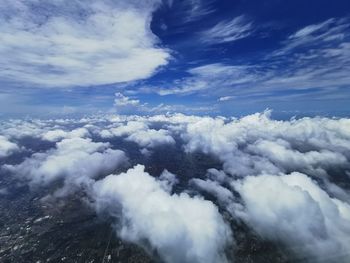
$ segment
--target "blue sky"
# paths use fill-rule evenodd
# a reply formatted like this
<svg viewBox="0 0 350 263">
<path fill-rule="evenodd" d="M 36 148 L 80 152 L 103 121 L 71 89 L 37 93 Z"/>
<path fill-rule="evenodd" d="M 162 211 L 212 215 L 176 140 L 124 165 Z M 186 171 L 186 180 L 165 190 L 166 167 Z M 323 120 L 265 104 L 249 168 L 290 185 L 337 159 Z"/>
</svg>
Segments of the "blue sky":
<svg viewBox="0 0 350 263">
<path fill-rule="evenodd" d="M 346 0 L 329 1 L 275 0 L 226 1 L 212 0 L 149 0 L 145 1 L 127 0 L 74 1 L 12 0 L 0 0 L 0 111 L 2 116 L 53 115 L 87 114 L 103 112 L 154 114 L 169 112 L 181 112 L 189 114 L 242 115 L 270 108 L 277 114 L 296 115 L 350 115 L 350 2 Z"/>
</svg>

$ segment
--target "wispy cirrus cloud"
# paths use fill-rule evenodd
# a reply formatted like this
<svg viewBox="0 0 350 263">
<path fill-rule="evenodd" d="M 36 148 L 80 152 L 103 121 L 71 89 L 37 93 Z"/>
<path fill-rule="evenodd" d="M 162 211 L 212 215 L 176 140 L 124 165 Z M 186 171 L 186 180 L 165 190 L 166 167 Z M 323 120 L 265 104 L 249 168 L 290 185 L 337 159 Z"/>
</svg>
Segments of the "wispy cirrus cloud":
<svg viewBox="0 0 350 263">
<path fill-rule="evenodd" d="M 234 85 L 254 81 L 256 77 L 247 73 L 251 68 L 250 66 L 232 65 L 221 63 L 212 63 L 191 68 L 187 70 L 189 76 L 178 79 L 170 83 L 162 83 L 157 86 L 146 86 L 139 89 L 139 92 L 148 93 L 156 93 L 161 96 L 172 95 L 187 95 L 208 92 L 213 88 L 220 89 L 221 88 L 225 88 L 229 85 Z"/>
<path fill-rule="evenodd" d="M 349 27 L 349 20 L 345 18 L 338 19 L 332 18 L 327 20 L 320 23 L 316 24 L 309 25 L 298 30 L 294 33 L 290 35 L 287 39 L 282 42 L 283 46 L 268 56 L 276 56 L 285 54 L 292 51 L 307 47 L 312 48 L 319 48 L 323 49 L 327 47 L 334 46 L 333 44 L 338 44 L 342 42 L 347 40 Z"/>
<path fill-rule="evenodd" d="M 215 9 L 212 5 L 212 0 L 207 1 L 199 0 L 190 0 L 189 2 L 188 0 L 190 8 L 188 8 L 186 21 L 189 22 L 197 20 L 205 16 L 214 12 L 216 10 Z"/>
<path fill-rule="evenodd" d="M 252 63 L 241 64 L 223 63 L 211 63 L 198 66 L 188 69 L 188 76 L 176 80 L 171 83 L 162 83 L 156 88 L 144 88 L 139 91 L 153 92 L 163 96 L 173 94 L 180 95 L 199 94 L 205 96 L 214 96 L 220 101 L 229 101 L 221 98 L 239 97 L 237 98 L 260 97 L 267 99 L 274 99 L 285 96 L 286 91 L 297 93 L 302 93 L 307 91 L 316 92 L 314 98 L 326 99 L 332 94 L 342 88 L 350 84 L 349 70 L 350 72 L 350 22 L 346 19 L 330 19 L 320 23 L 304 27 L 289 35 L 280 43 L 280 47 L 271 52 L 262 54 Z M 304 94 L 294 94 L 290 96 L 298 96 L 298 99 L 303 98 Z M 340 97 L 348 96 L 350 95 L 342 92 Z"/>
<path fill-rule="evenodd" d="M 217 44 L 231 42 L 248 37 L 254 33 L 253 22 L 246 17 L 242 15 L 229 20 L 221 21 L 212 27 L 199 33 L 200 39 L 201 42 L 207 44 Z"/>
</svg>

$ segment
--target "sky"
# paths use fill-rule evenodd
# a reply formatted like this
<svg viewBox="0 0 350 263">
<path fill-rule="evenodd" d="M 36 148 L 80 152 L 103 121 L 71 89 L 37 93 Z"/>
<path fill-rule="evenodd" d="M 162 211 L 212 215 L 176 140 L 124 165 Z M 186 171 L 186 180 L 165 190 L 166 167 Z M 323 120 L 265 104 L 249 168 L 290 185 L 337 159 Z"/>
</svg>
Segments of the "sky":
<svg viewBox="0 0 350 263">
<path fill-rule="evenodd" d="M 0 0 L 0 117 L 35 116 L 53 116 L 110 113 L 150 115 L 169 112 L 202 115 L 240 116 L 270 109 L 277 115 L 297 115 L 350 116 L 350 2 L 346 0 L 331 1 L 327 0 L 176 0 L 102 0 L 98 1 L 86 0 Z"/>
</svg>

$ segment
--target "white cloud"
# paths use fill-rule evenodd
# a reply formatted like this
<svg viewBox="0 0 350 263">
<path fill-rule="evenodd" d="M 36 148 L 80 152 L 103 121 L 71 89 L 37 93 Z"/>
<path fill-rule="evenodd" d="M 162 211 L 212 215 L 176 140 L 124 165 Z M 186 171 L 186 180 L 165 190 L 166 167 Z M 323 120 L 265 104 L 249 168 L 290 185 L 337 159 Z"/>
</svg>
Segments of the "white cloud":
<svg viewBox="0 0 350 263">
<path fill-rule="evenodd" d="M 295 169 L 307 171 L 308 169 L 312 174 L 313 167 L 318 167 L 337 166 L 341 167 L 347 164 L 347 158 L 343 154 L 335 152 L 330 151 L 326 149 L 317 150 L 313 150 L 305 152 L 301 152 L 293 149 L 293 147 L 287 141 L 280 139 L 275 140 L 277 141 L 259 140 L 247 147 L 254 153 L 265 157 L 275 164 L 288 170 L 292 170 Z"/>
<path fill-rule="evenodd" d="M 350 52 L 349 45 L 349 33 L 350 23 L 348 19 L 330 19 L 318 24 L 309 25 L 295 32 L 282 42 L 282 47 L 269 54 L 264 58 L 270 61 L 277 61 L 274 66 L 279 70 L 272 70 L 269 75 L 262 76 L 264 80 L 258 80 L 258 84 L 266 90 L 278 90 L 284 87 L 292 89 L 311 89 L 318 88 L 329 89 L 327 94 L 332 93 L 334 87 L 340 87 L 348 84 L 350 79 L 347 73 L 349 70 L 349 56 Z M 278 68 L 282 65 L 278 62 L 282 58 L 288 58 L 283 60 L 284 70 Z M 319 95 L 322 99 L 322 94 Z"/>
<path fill-rule="evenodd" d="M 119 92 L 115 94 L 116 98 L 115 97 L 114 105 L 117 107 L 126 107 L 130 106 L 135 107 L 140 105 L 140 101 L 136 99 L 131 99 L 128 97 Z"/>
<path fill-rule="evenodd" d="M 39 137 L 41 136 L 46 125 L 45 123 L 39 120 L 10 120 L 10 121 L 0 124 L 1 134 L 2 134 L 10 138 L 14 138 L 17 139 L 27 137 Z"/>
<path fill-rule="evenodd" d="M 113 216 L 118 211 L 122 210 L 122 216 L 118 233 L 124 239 L 138 244 L 156 253 L 166 262 L 173 263 L 198 262 L 227 262 L 223 251 L 230 241 L 231 232 L 213 203 L 198 197 L 191 197 L 185 193 L 179 194 L 170 194 L 169 188 L 163 188 L 163 184 L 145 172 L 143 166 L 138 165 L 124 173 L 117 175 L 111 175 L 98 182 L 94 186 L 95 204 L 98 211 L 109 211 Z"/>
<path fill-rule="evenodd" d="M 150 29 L 150 25 L 152 13 L 160 2 L 156 0 L 146 1 L 141 4 L 136 1 L 112 1 L 108 0 L 98 1 L 57 1 L 48 3 L 44 1 L 1 0 L 0 15 L 0 36 L 2 40 L 0 44 L 0 54 L 2 58 L 0 64 L 1 71 L 0 76 L 4 80 L 33 84 L 40 86 L 59 87 L 97 85 L 138 80 L 146 78 L 152 75 L 158 67 L 166 65 L 170 56 L 167 50 L 157 47 L 157 39 Z"/>
<path fill-rule="evenodd" d="M 163 122 L 167 122 L 171 124 L 177 125 L 181 125 L 195 122 L 200 120 L 203 117 L 192 115 L 185 115 L 181 113 L 175 113 L 173 114 L 161 115 L 157 115 L 151 116 L 147 119 L 151 122 L 158 122 L 162 123 Z"/>
<path fill-rule="evenodd" d="M 229 101 L 235 98 L 234 96 L 224 96 L 222 97 L 221 97 L 217 100 L 221 102 Z"/>
<path fill-rule="evenodd" d="M 123 136 L 130 135 L 141 130 L 149 129 L 146 123 L 142 121 L 133 121 L 131 120 L 125 123 L 120 123 L 116 124 L 118 125 L 117 127 L 113 127 L 109 129 L 105 129 L 101 131 L 100 136 L 104 138 L 117 137 Z"/>
<path fill-rule="evenodd" d="M 0 136 L 0 158 L 2 158 L 6 157 L 19 150 L 19 147 L 14 143 L 10 141 L 5 137 L 1 135 Z"/>
<path fill-rule="evenodd" d="M 4 122 L 0 124 L 0 133 L 14 141 L 23 139 L 28 138 L 33 138 L 45 140 L 53 142 L 59 141 L 65 138 L 90 137 L 95 128 L 93 125 L 89 124 L 90 120 L 92 122 L 96 120 L 90 119 L 86 119 L 84 123 L 75 119 L 29 119 L 25 120 L 19 119 L 12 119 Z"/>
<path fill-rule="evenodd" d="M 65 131 L 61 129 L 54 130 L 50 130 L 42 134 L 41 138 L 45 140 L 54 142 L 59 141 L 65 138 L 80 138 L 87 137 L 91 134 L 89 132 L 86 128 L 78 128 L 71 131 Z"/>
<path fill-rule="evenodd" d="M 254 31 L 253 27 L 253 23 L 244 16 L 239 16 L 229 20 L 223 21 L 216 24 L 215 26 L 200 33 L 200 39 L 203 43 L 210 44 L 217 44 L 221 43 L 237 41 L 237 40 L 245 38 L 251 35 Z"/>
<path fill-rule="evenodd" d="M 162 145 L 167 144 L 171 144 L 169 145 L 175 144 L 175 141 L 168 131 L 163 129 L 158 130 L 153 129 L 149 129 L 145 130 L 137 131 L 126 138 L 126 140 L 135 142 L 136 143 L 141 147 L 152 148 Z"/>
<path fill-rule="evenodd" d="M 299 38 L 303 38 L 308 37 L 320 30 L 328 28 L 334 20 L 335 19 L 330 19 L 318 24 L 316 24 L 310 25 L 303 28 L 294 33 L 293 35 L 288 38 L 292 39 Z"/>
<path fill-rule="evenodd" d="M 305 175 L 300 173 L 291 173 L 293 174 L 279 176 L 269 175 L 264 175 L 256 177 L 251 176 L 247 177 L 240 181 L 234 183 L 236 189 L 241 195 L 245 208 L 243 211 L 239 212 L 241 218 L 245 221 L 260 235 L 270 240 L 278 242 L 283 242 L 296 259 L 303 259 L 305 256 L 318 262 L 348 262 L 350 258 L 348 252 L 350 248 L 349 236 L 350 234 L 350 205 L 337 199 L 332 198 L 313 181 Z"/>
<path fill-rule="evenodd" d="M 126 123 L 119 123 L 117 127 L 113 127 L 109 129 L 104 129 L 99 133 L 101 137 L 106 138 L 126 136 L 125 140 L 130 141 L 137 143 L 140 147 L 149 148 L 153 148 L 161 145 L 168 144 L 175 144 L 175 141 L 168 130 L 162 129 L 157 129 L 159 130 L 149 128 L 146 120 L 140 119 L 136 121 L 129 121 Z"/>
<path fill-rule="evenodd" d="M 127 159 L 123 151 L 110 149 L 108 143 L 104 143 L 92 142 L 91 139 L 75 138 L 65 139 L 60 142 L 56 143 L 56 148 L 48 150 L 47 152 L 39 152 L 35 153 L 18 165 L 4 165 L 4 168 L 12 172 L 20 179 L 24 179 L 29 181 L 31 185 L 36 186 L 46 185 L 60 179 L 64 179 L 64 185 L 58 194 L 63 195 L 75 188 L 88 185 L 91 181 L 91 179 L 101 174 L 107 174 L 112 172 L 118 167 L 125 163 Z"/>
<path fill-rule="evenodd" d="M 199 0 L 190 0 L 185 2 L 184 3 L 184 12 L 185 14 L 184 21 L 187 22 L 195 21 L 209 14 L 214 12 L 215 10 L 212 5 L 212 0 L 205 0 L 207 1 Z"/>
<path fill-rule="evenodd" d="M 185 132 L 181 135 L 186 142 L 186 151 L 199 151 L 216 156 L 222 161 L 224 170 L 232 175 L 239 176 L 245 176 L 251 174 L 259 174 L 263 171 L 271 173 L 299 171 L 306 172 L 323 177 L 327 175 L 327 170 L 332 167 L 341 167 L 346 168 L 350 155 L 350 138 L 349 119 L 307 118 L 288 121 L 278 121 L 270 119 L 268 110 L 262 114 L 256 114 L 226 122 L 224 119 L 205 117 L 196 122 L 188 124 Z"/>
<path fill-rule="evenodd" d="M 114 104 L 116 112 L 120 114 L 150 114 L 150 115 L 163 113 L 192 112 L 206 112 L 204 111 L 212 112 L 214 109 L 214 106 L 198 105 L 169 104 L 161 103 L 157 105 L 149 105 L 148 103 L 144 103 L 138 99 L 134 99 L 125 95 L 121 93 L 115 93 L 116 98 Z M 179 93 L 183 93 L 190 92 L 185 89 L 187 88 L 167 90 L 159 89 L 157 92 L 161 95 L 166 95 Z M 138 93 L 134 91 L 130 93 Z"/>
<path fill-rule="evenodd" d="M 58 141 L 66 137 L 68 132 L 65 131 L 61 129 L 56 129 L 58 130 L 52 130 L 45 132 L 42 136 L 43 139 L 49 141 L 54 141 L 52 142 Z"/>
<path fill-rule="evenodd" d="M 234 197 L 231 191 L 228 189 L 222 186 L 217 182 L 209 179 L 205 180 L 195 178 L 190 180 L 190 184 L 194 185 L 194 186 L 202 191 L 206 192 L 213 195 L 215 197 L 216 197 L 219 202 L 225 206 L 227 206 L 231 205 L 234 201 Z"/>
<path fill-rule="evenodd" d="M 192 22 L 197 21 L 202 18 L 211 13 L 215 12 L 215 9 L 213 5 L 214 0 L 191 0 L 183 1 L 165 0 L 165 2 L 169 8 L 171 13 L 176 16 L 177 20 L 176 23 L 179 28 L 180 33 L 186 25 L 188 23 Z M 166 25 L 162 23 L 162 27 L 166 27 Z"/>
<path fill-rule="evenodd" d="M 250 66 L 242 66 L 228 65 L 221 63 L 213 63 L 190 68 L 187 72 L 191 75 L 190 76 L 175 81 L 169 85 L 169 83 L 164 83 L 163 87 L 154 87 L 141 90 L 142 92 L 149 93 L 149 92 L 156 93 L 162 96 L 174 94 L 179 94 L 184 95 L 203 92 L 209 92 L 215 89 L 216 91 L 221 89 L 221 87 L 225 87 L 242 84 L 256 79 L 248 73 L 250 72 Z M 224 96 L 228 98 L 232 96 Z"/>
<path fill-rule="evenodd" d="M 171 173 L 167 170 L 164 170 L 160 176 L 159 178 L 160 180 L 161 185 L 162 183 L 162 188 L 168 192 L 171 192 L 173 188 L 173 186 L 179 183 L 179 181 L 176 176 L 176 175 Z"/>
<path fill-rule="evenodd" d="M 155 87 L 141 87 L 138 92 L 151 93 L 156 93 L 160 95 L 168 95 L 175 94 L 180 95 L 195 94 L 217 98 L 220 103 L 220 98 L 233 97 L 240 101 L 254 102 L 264 100 L 264 103 L 273 101 L 282 102 L 286 101 L 290 102 L 291 98 L 309 100 L 324 100 L 345 99 L 349 95 L 345 90 L 350 81 L 349 72 L 349 65 L 350 52 L 349 35 L 350 21 L 345 18 L 327 20 L 318 24 L 310 25 L 300 29 L 288 36 L 280 43 L 280 47 L 270 52 L 265 52 L 257 55 L 256 63 L 232 63 L 228 64 L 214 63 L 201 65 L 188 70 L 189 76 L 169 82 L 160 83 Z M 307 89 L 315 95 L 311 98 L 304 94 Z M 293 91 L 293 94 L 285 94 L 286 90 Z M 228 34 L 230 30 L 222 30 Z M 226 39 L 222 36 L 221 40 Z"/>
</svg>

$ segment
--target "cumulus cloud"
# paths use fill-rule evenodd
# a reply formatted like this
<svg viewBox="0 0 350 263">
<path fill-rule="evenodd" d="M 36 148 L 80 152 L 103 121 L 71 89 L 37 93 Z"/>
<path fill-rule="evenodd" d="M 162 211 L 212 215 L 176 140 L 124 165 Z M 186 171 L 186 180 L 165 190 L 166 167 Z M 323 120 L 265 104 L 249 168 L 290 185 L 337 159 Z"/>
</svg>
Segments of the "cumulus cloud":
<svg viewBox="0 0 350 263">
<path fill-rule="evenodd" d="M 0 124 L 0 130 L 1 134 L 5 136 L 10 138 L 19 139 L 27 137 L 40 137 L 44 131 L 46 125 L 43 121 L 37 120 L 9 120 L 11 121 L 4 122 Z"/>
<path fill-rule="evenodd" d="M 319 262 L 348 262 L 350 258 L 348 253 L 350 248 L 350 205 L 330 196 L 318 186 L 316 182 L 303 174 L 295 172 L 291 174 L 278 176 L 274 175 L 249 176 L 239 181 L 234 182 L 235 189 L 240 193 L 245 207 L 244 210 L 236 213 L 258 233 L 265 238 L 275 241 L 284 243 L 288 249 L 292 252 L 294 257 L 301 259 L 305 256 Z"/>
<path fill-rule="evenodd" d="M 114 150 L 109 148 L 109 143 L 104 143 L 94 142 L 90 139 L 75 138 L 65 139 L 57 143 L 55 148 L 51 149 L 46 152 L 38 152 L 26 159 L 22 163 L 15 165 L 4 165 L 4 168 L 15 174 L 18 178 L 28 180 L 32 186 L 37 186 L 46 185 L 60 179 L 64 180 L 64 185 L 59 194 L 64 194 L 77 187 L 88 185 L 91 181 L 90 179 L 98 176 L 102 174 L 107 174 L 112 172 L 127 161 L 125 153 L 119 150 Z"/>
<path fill-rule="evenodd" d="M 154 148 L 154 147 L 166 144 L 175 144 L 175 141 L 168 131 L 163 129 L 157 130 L 153 129 L 149 129 L 147 130 L 142 130 L 134 133 L 127 137 L 126 140 L 136 142 L 139 146 L 149 148 Z"/>
<path fill-rule="evenodd" d="M 121 225 L 117 233 L 124 239 L 136 243 L 147 248 L 157 254 L 166 262 L 227 262 L 224 253 L 224 248 L 230 240 L 231 233 L 214 204 L 199 197 L 191 197 L 185 193 L 179 194 L 170 194 L 170 189 L 144 171 L 144 166 L 138 165 L 124 173 L 117 175 L 111 175 L 100 181 L 94 185 L 94 192 L 95 204 L 98 211 L 110 211 L 122 209 Z"/>
<path fill-rule="evenodd" d="M 100 132 L 100 136 L 104 138 L 118 137 L 123 136 L 127 136 L 124 140 L 135 142 L 140 146 L 146 148 L 153 148 L 161 145 L 168 144 L 175 144 L 175 141 L 168 130 L 162 129 L 155 129 L 149 128 L 149 126 L 145 120 L 140 119 L 138 120 L 132 120 L 125 123 L 119 123 L 117 127 L 113 127 L 109 129 L 105 129 Z"/>
<path fill-rule="evenodd" d="M 329 171 L 336 167 L 349 170 L 350 146 L 349 119 L 345 118 L 335 119 L 321 117 L 294 119 L 283 121 L 279 121 L 271 119 L 271 111 L 268 110 L 264 112 L 246 116 L 239 119 L 230 119 L 222 117 L 210 117 L 188 116 L 180 114 L 158 115 L 150 117 L 130 116 L 126 119 L 120 119 L 99 132 L 100 136 L 107 138 L 122 136 L 126 140 L 136 142 L 140 147 L 152 148 L 164 144 L 175 144 L 174 136 L 180 136 L 184 143 L 184 147 L 187 152 L 199 151 L 216 157 L 223 162 L 223 170 L 232 176 L 243 176 L 257 174 L 264 172 L 275 174 L 280 172 L 287 173 L 297 171 L 327 179 Z"/>
<path fill-rule="evenodd" d="M 322 167 L 327 168 L 328 166 L 332 167 L 340 167 L 346 165 L 348 161 L 346 157 L 342 154 L 337 152 L 333 152 L 326 149 L 316 150 L 311 150 L 306 152 L 302 152 L 293 149 L 289 142 L 281 139 L 277 139 L 276 141 L 260 140 L 257 141 L 253 144 L 248 146 L 248 149 L 254 153 L 266 158 L 275 164 L 289 171 L 294 170 L 303 170 L 308 171 L 312 173 L 314 169 L 322 169 Z"/>
<path fill-rule="evenodd" d="M 97 85 L 138 80 L 151 76 L 159 66 L 166 65 L 170 56 L 168 51 L 157 46 L 158 40 L 150 29 L 151 17 L 153 12 L 161 2 L 157 0 L 143 1 L 140 5 L 139 1 L 116 1 L 104 0 L 99 2 L 88 0 L 89 1 L 70 0 L 49 2 L 32 0 L 28 1 L 20 0 L 11 1 L 7 0 L 2 0 L 0 10 L 0 36 L 2 40 L 0 46 L 0 54 L 2 58 L 0 64 L 0 76 L 4 80 L 33 84 L 40 86 L 59 87 Z"/>
<path fill-rule="evenodd" d="M 2 158 L 6 157 L 19 150 L 19 147 L 14 143 L 10 141 L 5 137 L 1 135 L 0 136 L 0 158 Z"/>
<path fill-rule="evenodd" d="M 138 106 L 140 105 L 140 101 L 136 99 L 131 99 L 128 97 L 119 92 L 115 94 L 116 97 L 114 103 L 116 107 L 126 107 L 131 106 L 133 107 Z"/>
<path fill-rule="evenodd" d="M 0 124 L 0 134 L 14 141 L 28 139 L 28 138 L 45 140 L 47 141 L 56 142 L 66 138 L 79 138 L 90 137 L 96 129 L 96 125 L 92 125 L 98 120 L 91 118 L 92 119 L 84 118 L 82 119 L 49 119 L 45 120 L 37 119 L 28 119 L 26 120 L 16 119 L 5 121 Z"/>
<path fill-rule="evenodd" d="M 104 129 L 100 132 L 100 136 L 104 138 L 110 138 L 115 136 L 116 137 L 130 135 L 136 132 L 141 130 L 148 129 L 148 127 L 146 123 L 142 121 L 132 120 L 131 120 L 127 122 L 123 124 L 124 123 L 117 123 L 117 127 L 112 127 L 109 129 Z"/>
<path fill-rule="evenodd" d="M 232 119 L 220 117 L 214 118 L 210 117 L 188 116 L 181 114 L 156 115 L 151 117 L 143 116 L 127 116 L 115 115 L 95 118 L 85 118 L 81 120 L 52 120 L 44 121 L 40 120 L 18 121 L 14 120 L 0 124 L 0 132 L 14 142 L 18 139 L 29 136 L 56 142 L 63 139 L 91 137 L 97 135 L 105 139 L 116 137 L 121 137 L 125 140 L 135 142 L 142 148 L 152 148 L 166 144 L 175 145 L 175 136 L 180 136 L 184 143 L 185 151 L 190 152 L 198 151 L 218 157 L 223 162 L 223 170 L 232 176 L 244 176 L 267 172 L 273 174 L 281 172 L 286 173 L 297 171 L 315 176 L 326 177 L 329 170 L 335 167 L 349 170 L 350 146 L 349 119 L 345 118 L 336 119 L 316 117 L 279 121 L 271 119 L 269 110 L 264 112 L 246 116 L 239 119 Z"/>
<path fill-rule="evenodd" d="M 89 131 L 85 128 L 81 127 L 83 128 L 78 128 L 71 131 L 65 131 L 61 129 L 54 130 L 50 130 L 42 134 L 41 138 L 45 140 L 55 142 L 61 140 L 65 138 L 80 138 L 87 137 L 90 135 Z"/>
<path fill-rule="evenodd" d="M 160 176 L 159 178 L 162 185 L 162 188 L 169 192 L 171 192 L 173 188 L 173 186 L 179 183 L 179 181 L 176 176 L 176 175 L 171 173 L 167 170 L 164 170 Z"/>
<path fill-rule="evenodd" d="M 231 191 L 228 189 L 220 185 L 220 183 L 216 181 L 208 179 L 206 180 L 199 179 L 197 178 L 193 178 L 195 179 L 191 179 L 190 184 L 194 185 L 194 186 L 202 191 L 206 192 L 213 195 L 213 196 L 217 198 L 217 199 L 223 206 L 227 206 L 231 205 L 234 201 L 234 197 Z"/>
<path fill-rule="evenodd" d="M 325 176 L 330 167 L 339 167 L 348 168 L 348 161 L 350 157 L 350 146 L 349 119 L 308 118 L 294 119 L 287 121 L 278 121 L 270 119 L 270 111 L 252 115 L 226 122 L 224 119 L 207 117 L 189 124 L 182 136 L 187 143 L 185 147 L 187 151 L 199 151 L 216 156 L 223 162 L 223 167 L 226 172 L 234 176 L 243 176 L 267 172 L 271 173 L 301 171 L 310 173 L 314 175 Z"/>
</svg>

